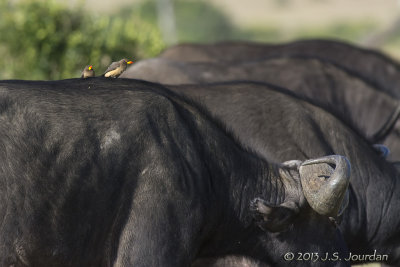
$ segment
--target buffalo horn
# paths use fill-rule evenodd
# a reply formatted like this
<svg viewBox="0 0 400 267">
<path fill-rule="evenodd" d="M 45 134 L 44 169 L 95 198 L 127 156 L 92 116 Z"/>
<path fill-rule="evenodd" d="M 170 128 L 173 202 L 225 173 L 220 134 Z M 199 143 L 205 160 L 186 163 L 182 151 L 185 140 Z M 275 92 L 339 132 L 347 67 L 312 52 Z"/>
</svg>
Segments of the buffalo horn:
<svg viewBox="0 0 400 267">
<path fill-rule="evenodd" d="M 311 207 L 319 214 L 334 217 L 336 217 L 340 209 L 349 184 L 350 174 L 350 164 L 346 157 L 337 155 L 328 156 L 304 161 L 300 166 L 299 170 L 301 179 L 301 183 L 305 197 Z M 335 165 L 334 169 L 329 165 Z"/>
</svg>

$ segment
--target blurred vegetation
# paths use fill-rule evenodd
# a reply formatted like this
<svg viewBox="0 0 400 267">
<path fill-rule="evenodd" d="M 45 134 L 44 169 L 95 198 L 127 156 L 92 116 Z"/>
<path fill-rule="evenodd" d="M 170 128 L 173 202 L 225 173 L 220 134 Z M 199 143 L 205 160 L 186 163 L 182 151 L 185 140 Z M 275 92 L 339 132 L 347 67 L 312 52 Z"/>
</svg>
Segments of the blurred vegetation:
<svg viewBox="0 0 400 267">
<path fill-rule="evenodd" d="M 97 75 L 101 74 L 111 62 L 125 57 L 134 60 L 156 55 L 165 47 L 159 32 L 155 25 L 131 16 L 122 18 L 117 14 L 113 16 L 97 16 L 85 13 L 78 5 L 74 8 L 69 8 L 53 0 L 20 0 L 16 1 L 0 0 L 0 79 L 57 79 L 79 77 L 82 70 L 88 63 L 93 65 Z"/>
<path fill-rule="evenodd" d="M 373 31 L 377 29 L 378 25 L 374 21 L 368 20 L 364 20 L 362 21 L 356 21 L 338 22 L 327 26 L 322 28 L 318 27 L 309 29 L 303 29 L 296 33 L 297 38 L 333 38 L 339 38 L 346 41 L 357 42 L 363 39 L 367 36 Z"/>
<path fill-rule="evenodd" d="M 179 42 L 212 42 L 230 39 L 238 34 L 238 30 L 227 15 L 222 10 L 203 0 L 174 0 L 173 2 L 176 24 L 177 38 Z M 133 6 L 129 11 L 135 16 L 147 21 L 157 26 L 157 0 L 146 0 L 136 6 Z"/>
<path fill-rule="evenodd" d="M 317 26 L 310 28 L 299 28 L 294 31 L 285 31 L 278 25 L 271 23 L 250 28 L 243 28 L 235 25 L 227 14 L 222 10 L 212 5 L 209 1 L 201 0 L 173 0 L 175 15 L 178 42 L 213 42 L 225 40 L 250 40 L 264 42 L 282 42 L 302 38 L 338 38 L 344 40 L 355 42 L 359 41 L 364 38 L 369 33 L 377 28 L 377 23 L 371 20 L 339 22 L 323 27 Z M 125 10 L 126 12 L 142 19 L 157 26 L 157 0 L 144 0 L 139 4 Z M 279 7 L 285 7 L 291 4 L 291 0 L 274 0 Z"/>
</svg>

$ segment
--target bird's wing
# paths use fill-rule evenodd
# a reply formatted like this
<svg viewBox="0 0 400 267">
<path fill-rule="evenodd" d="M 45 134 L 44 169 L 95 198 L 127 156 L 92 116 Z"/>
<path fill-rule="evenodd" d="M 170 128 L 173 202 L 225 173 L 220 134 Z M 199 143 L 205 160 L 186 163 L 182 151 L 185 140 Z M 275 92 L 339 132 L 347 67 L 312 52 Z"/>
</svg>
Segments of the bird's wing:
<svg viewBox="0 0 400 267">
<path fill-rule="evenodd" d="M 114 70 L 119 67 L 120 63 L 119 65 L 119 62 L 115 62 L 111 63 L 111 64 L 107 69 L 105 72 L 106 73 L 110 71 Z"/>
</svg>

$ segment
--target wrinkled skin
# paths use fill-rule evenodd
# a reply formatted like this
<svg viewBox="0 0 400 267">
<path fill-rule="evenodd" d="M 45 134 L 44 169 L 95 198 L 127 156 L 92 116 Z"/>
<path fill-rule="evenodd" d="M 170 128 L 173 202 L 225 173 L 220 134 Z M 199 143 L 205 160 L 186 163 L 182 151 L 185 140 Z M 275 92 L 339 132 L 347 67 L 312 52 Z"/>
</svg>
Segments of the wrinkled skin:
<svg viewBox="0 0 400 267">
<path fill-rule="evenodd" d="M 329 63 L 347 72 L 345 76 L 361 77 L 369 85 L 398 100 L 399 68 L 397 63 L 379 52 L 360 48 L 341 42 L 325 40 L 307 40 L 284 44 L 274 45 L 243 42 L 227 42 L 209 45 L 185 44 L 174 46 L 166 50 L 160 57 L 167 60 L 178 61 L 171 66 L 163 65 L 172 68 L 170 77 L 166 69 L 153 73 L 150 77 L 164 77 L 158 81 L 166 83 L 165 76 L 180 83 L 179 79 L 192 83 L 194 76 L 197 81 L 204 79 L 219 79 L 212 66 L 224 65 L 225 69 L 230 70 L 239 65 L 279 57 L 296 57 L 316 59 Z M 361 159 L 356 161 L 358 166 L 365 166 L 358 171 L 362 174 L 352 180 L 351 187 L 352 191 L 349 211 L 342 226 L 345 232 L 352 251 L 359 252 L 372 252 L 375 247 L 383 253 L 392 253 L 390 260 L 394 266 L 398 265 L 399 257 L 398 212 L 395 208 L 398 203 L 398 183 L 393 168 L 399 164 L 389 166 L 379 158 L 378 163 L 371 163 L 371 158 L 366 165 Z M 185 93 L 182 87 L 183 94 L 197 97 L 234 129 L 235 133 L 252 147 L 267 155 L 277 154 L 278 159 L 287 158 L 292 151 L 284 146 L 288 143 L 297 144 L 290 140 L 299 140 L 299 151 L 304 150 L 308 152 L 303 154 L 307 157 L 321 153 L 320 150 L 330 146 L 324 145 L 307 144 L 309 134 L 301 131 L 286 121 L 272 124 L 263 122 L 264 118 L 269 112 L 264 106 L 255 107 L 254 103 L 259 103 L 260 94 L 252 97 L 239 94 L 232 96 L 232 92 L 225 92 L 215 98 L 212 92 L 209 97 L 204 96 L 205 92 L 200 92 L 204 86 L 200 86 Z M 398 158 L 395 148 L 398 144 L 399 129 L 398 120 L 392 132 L 385 138 L 385 144 L 392 148 L 392 160 Z M 201 66 L 209 66 L 212 71 L 206 72 L 200 72 L 198 76 L 191 75 L 191 70 L 186 63 Z M 283 137 L 275 135 L 269 136 L 264 129 L 268 127 L 279 130 Z M 277 116 L 281 119 L 284 105 L 276 108 L 272 116 Z M 325 136 L 321 136 L 321 131 L 317 131 L 309 136 L 316 136 L 318 141 Z M 311 81 L 301 79 L 297 82 L 304 84 Z M 364 149 L 356 149 L 361 152 L 361 158 L 365 156 Z M 290 80 L 286 70 L 281 74 Z M 349 147 L 345 150 L 352 151 L 352 146 L 344 141 Z M 322 121 L 318 128 L 326 129 Z M 351 161 L 358 158 L 357 154 L 353 154 Z M 180 70 L 183 66 L 187 66 L 183 74 Z M 237 78 L 244 73 L 236 72 Z M 261 101 L 260 105 L 265 105 L 267 101 Z M 223 73 L 224 77 L 229 77 L 228 73 Z M 342 147 L 341 142 L 334 145 Z M 339 82 L 336 78 L 332 82 Z"/>
<path fill-rule="evenodd" d="M 302 160 L 329 154 L 338 154 L 346 156 L 352 163 L 350 189 L 350 198 L 349 205 L 342 218 L 342 222 L 340 226 L 350 250 L 354 254 L 372 254 L 375 248 L 379 254 L 389 254 L 389 264 L 396 266 L 400 265 L 400 202 L 400 178 L 392 165 L 377 155 L 371 146 L 363 139 L 329 113 L 309 103 L 300 100 L 281 92 L 279 88 L 273 88 L 264 84 L 238 83 L 230 83 L 212 85 L 168 86 L 173 90 L 191 97 L 204 104 L 211 112 L 224 121 L 227 125 L 243 143 L 266 158 L 279 162 L 295 158 Z"/>
<path fill-rule="evenodd" d="M 204 84 L 216 82 L 223 82 L 241 80 L 272 83 L 286 88 L 297 95 L 328 110 L 350 125 L 354 126 L 358 132 L 373 143 L 382 143 L 390 148 L 389 160 L 400 161 L 400 123 L 396 123 L 400 114 L 400 102 L 379 90 L 359 77 L 351 74 L 343 69 L 324 61 L 311 58 L 291 57 L 279 57 L 265 60 L 234 62 L 178 62 L 160 58 L 156 58 L 140 61 L 126 71 L 121 77 L 140 79 L 167 84 Z"/>
<path fill-rule="evenodd" d="M 339 66 L 354 74 L 358 75 L 389 95 L 399 99 L 400 95 L 400 68 L 399 64 L 387 56 L 377 51 L 363 48 L 341 41 L 311 39 L 291 42 L 284 44 L 268 44 L 249 42 L 224 42 L 212 44 L 180 44 L 169 48 L 160 55 L 161 57 L 182 62 L 218 62 L 225 61 L 230 62 L 260 60 L 271 57 L 284 56 L 307 56 L 324 60 Z"/>
<path fill-rule="evenodd" d="M 238 62 L 256 61 L 266 59 L 273 57 L 308 57 L 325 61 L 335 65 L 358 77 L 362 78 L 374 87 L 391 97 L 398 100 L 400 99 L 400 67 L 399 63 L 382 53 L 376 50 L 363 48 L 341 41 L 312 39 L 291 42 L 284 44 L 268 44 L 249 42 L 223 42 L 212 44 L 181 44 L 170 47 L 163 52 L 160 57 L 181 62 L 212 62 L 216 63 L 225 62 L 234 65 Z M 399 140 L 400 132 L 400 120 L 397 120 L 393 130 L 389 132 L 379 140 L 374 140 L 374 142 L 384 142 L 392 151 L 389 159 L 393 161 L 400 161 L 400 144 Z M 284 82 L 278 85 L 289 88 Z M 381 121 L 386 121 L 384 116 Z M 397 112 L 393 108 L 392 113 Z"/>
<path fill-rule="evenodd" d="M 310 266 L 310 262 L 284 261 L 282 256 L 288 252 L 306 251 L 347 254 L 346 246 L 339 230 L 334 227 L 328 217 L 317 214 L 307 203 L 302 192 L 298 169 L 267 160 L 246 149 L 225 130 L 225 126 L 196 104 L 158 85 L 132 80 L 94 78 L 47 82 L 19 81 L 0 81 L 0 224 L 0 266 L 188 266 L 197 258 L 208 258 L 239 255 L 278 266 Z M 261 198 L 271 211 L 278 210 L 283 217 L 275 217 L 273 212 L 261 221 L 255 220 L 249 205 L 256 197 Z M 263 231 L 259 226 L 278 230 L 277 220 L 288 226 L 275 232 Z M 330 262 L 328 266 L 349 266 L 349 262 Z M 279 207 L 288 201 L 294 204 L 294 209 Z M 326 263 L 316 262 L 311 266 L 326 266 Z"/>
</svg>

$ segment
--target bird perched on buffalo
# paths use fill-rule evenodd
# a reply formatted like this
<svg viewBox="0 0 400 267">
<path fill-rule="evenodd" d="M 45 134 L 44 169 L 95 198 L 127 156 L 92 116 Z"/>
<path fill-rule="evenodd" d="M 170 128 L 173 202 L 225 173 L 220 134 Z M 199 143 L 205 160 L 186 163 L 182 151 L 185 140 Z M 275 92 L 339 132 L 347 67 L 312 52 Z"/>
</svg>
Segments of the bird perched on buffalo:
<svg viewBox="0 0 400 267">
<path fill-rule="evenodd" d="M 94 77 L 95 75 L 95 73 L 92 65 L 87 65 L 82 72 L 81 77 L 82 78 Z"/>
<path fill-rule="evenodd" d="M 127 66 L 128 65 L 133 63 L 132 61 L 128 61 L 128 60 L 124 58 L 119 61 L 111 63 L 111 64 L 107 69 L 104 74 L 104 77 L 109 77 L 116 78 L 118 77 L 126 70 Z"/>
</svg>

